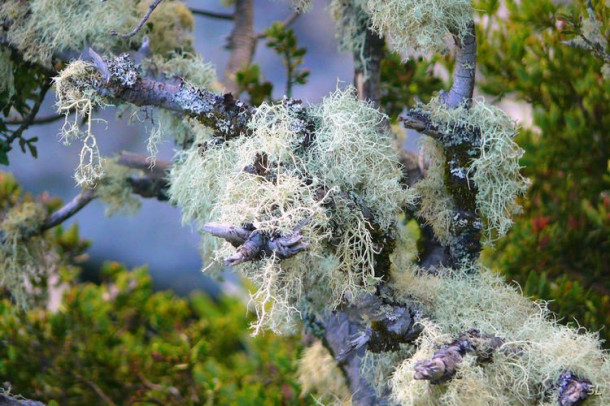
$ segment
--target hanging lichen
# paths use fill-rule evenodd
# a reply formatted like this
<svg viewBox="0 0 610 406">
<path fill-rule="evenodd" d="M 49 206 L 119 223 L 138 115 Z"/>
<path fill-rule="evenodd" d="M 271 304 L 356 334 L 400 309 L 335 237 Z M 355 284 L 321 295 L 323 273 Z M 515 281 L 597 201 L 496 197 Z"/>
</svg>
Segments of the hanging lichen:
<svg viewBox="0 0 610 406">
<path fill-rule="evenodd" d="M 10 99 L 15 93 L 14 79 L 13 72 L 14 67 L 11 58 L 11 52 L 8 48 L 0 46 L 0 93 L 7 92 Z"/>
<path fill-rule="evenodd" d="M 391 233 L 398 213 L 411 196 L 399 183 L 402 175 L 390 137 L 385 133 L 383 124 L 384 116 L 369 104 L 356 99 L 354 89 L 337 91 L 316 107 L 305 109 L 298 103 L 261 104 L 247 125 L 253 134 L 224 142 L 201 138 L 189 151 L 182 153 L 170 176 L 172 201 L 182 206 L 185 219 L 195 220 L 198 224 L 213 221 L 240 226 L 244 224 L 271 235 L 289 235 L 296 230 L 308 244 L 308 249 L 295 257 L 280 261 L 273 257 L 241 265 L 239 269 L 257 286 L 252 302 L 258 315 L 255 332 L 265 327 L 278 331 L 291 331 L 302 300 L 315 305 L 315 311 L 338 306 L 344 300 L 355 301 L 363 294 L 373 291 L 380 280 L 375 274 L 375 255 L 380 252 L 372 232 Z M 236 249 L 228 242 L 214 248 L 213 259 L 220 262 L 234 253 Z M 309 128 L 308 120 L 315 124 L 315 129 Z"/>
<path fill-rule="evenodd" d="M 447 48 L 444 40 L 453 35 L 460 37 L 467 32 L 468 25 L 472 20 L 472 8 L 470 0 L 367 0 L 366 5 L 366 10 L 371 16 L 372 25 L 380 34 L 385 36 L 389 43 L 397 52 L 406 57 L 413 50 L 428 53 L 444 52 Z"/>
<path fill-rule="evenodd" d="M 128 181 L 129 175 L 134 171 L 126 166 L 117 164 L 115 160 L 109 159 L 102 159 L 102 166 L 104 174 L 95 186 L 95 195 L 106 204 L 105 212 L 106 216 L 112 216 L 117 213 L 132 214 L 136 212 L 141 206 L 140 199 L 133 195 L 133 191 Z"/>
<path fill-rule="evenodd" d="M 24 202 L 10 209 L 1 220 L 0 225 L 0 287 L 7 289 L 15 301 L 22 307 L 27 306 L 32 288 L 32 282 L 44 274 L 48 267 L 49 254 L 43 237 L 38 232 L 46 217 L 46 211 L 43 206 L 32 202 Z"/>
</svg>

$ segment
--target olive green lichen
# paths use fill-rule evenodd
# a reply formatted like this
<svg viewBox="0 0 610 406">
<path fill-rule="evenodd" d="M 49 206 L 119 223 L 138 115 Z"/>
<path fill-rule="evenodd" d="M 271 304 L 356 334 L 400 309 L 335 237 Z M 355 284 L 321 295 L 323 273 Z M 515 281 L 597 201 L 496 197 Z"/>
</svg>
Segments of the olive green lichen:
<svg viewBox="0 0 610 406">
<path fill-rule="evenodd" d="M 179 2 L 165 1 L 160 4 L 150 18 L 149 23 L 135 36 L 127 40 L 109 34 L 112 30 L 121 33 L 131 31 L 143 16 L 152 0 L 137 2 L 126 0 L 110 0 L 103 2 L 93 0 L 83 1 L 59 0 L 34 0 L 26 2 L 18 0 L 9 0 L 0 5 L 0 17 L 5 17 L 12 21 L 7 34 L 8 39 L 23 55 L 26 60 L 40 63 L 49 66 L 53 55 L 65 51 L 80 52 L 89 46 L 99 51 L 107 52 L 118 49 L 129 50 L 141 42 L 144 35 L 148 35 L 151 40 L 151 50 L 155 53 L 168 54 L 179 48 L 192 51 L 192 41 L 189 35 L 193 25 L 193 18 L 188 8 Z"/>
<path fill-rule="evenodd" d="M 11 58 L 11 52 L 8 48 L 0 46 L 0 93 L 7 92 L 9 98 L 15 94 L 15 90 L 14 81 L 13 71 L 14 67 Z"/>
<path fill-rule="evenodd" d="M 100 155 L 96 137 L 92 131 L 93 122 L 100 119 L 93 119 L 93 111 L 96 106 L 105 107 L 105 103 L 95 90 L 94 85 L 102 80 L 96 69 L 88 63 L 78 60 L 65 67 L 54 80 L 57 99 L 57 110 L 65 115 L 65 120 L 61 132 L 61 138 L 66 145 L 77 139 L 81 140 L 83 144 L 80 155 L 79 165 L 75 172 L 75 180 L 79 186 L 92 187 L 103 174 Z M 80 130 L 81 121 L 85 121 L 86 131 Z"/>
<path fill-rule="evenodd" d="M 477 274 L 467 270 L 441 270 L 436 277 L 413 268 L 394 275 L 402 299 L 418 303 L 429 318 L 420 320 L 424 329 L 416 344 L 418 350 L 398 367 L 392 378 L 392 398 L 397 404 L 408 405 L 454 405 L 477 404 L 510 405 L 556 404 L 557 394 L 556 384 L 561 374 L 568 371 L 590 380 L 594 386 L 594 393 L 586 403 L 593 405 L 606 405 L 610 400 L 610 389 L 607 384 L 610 379 L 610 360 L 607 353 L 602 350 L 597 335 L 578 329 L 558 324 L 543 303 L 533 302 L 523 296 L 516 287 L 507 285 L 499 276 L 485 269 L 477 269 Z M 503 338 L 506 342 L 494 353 L 493 361 L 487 364 L 477 364 L 475 357 L 466 356 L 459 366 L 458 375 L 447 383 L 436 385 L 413 379 L 415 361 L 429 358 L 442 345 L 452 341 L 461 333 L 471 328 Z"/>
<path fill-rule="evenodd" d="M 351 404 L 351 395 L 347 386 L 345 378 L 335 359 L 323 345 L 320 341 L 316 341 L 309 347 L 304 352 L 300 360 L 297 373 L 299 382 L 302 388 L 302 395 L 311 394 L 316 397 L 317 401 L 324 404 L 345 405 Z"/>
<path fill-rule="evenodd" d="M 444 39 L 452 35 L 463 36 L 467 31 L 468 25 L 472 20 L 472 8 L 470 0 L 367 0 L 366 5 L 366 10 L 371 16 L 372 25 L 380 34 L 385 36 L 389 44 L 399 53 L 404 56 L 414 50 L 426 53 L 444 52 L 447 48 Z"/>
<path fill-rule="evenodd" d="M 46 211 L 43 206 L 32 202 L 25 202 L 10 209 L 1 220 L 0 225 L 0 287 L 7 289 L 18 304 L 23 307 L 27 306 L 32 288 L 32 282 L 45 273 L 48 267 L 49 255 L 44 239 L 38 232 L 46 217 Z"/>
<path fill-rule="evenodd" d="M 315 305 L 313 311 L 336 307 L 345 300 L 357 300 L 363 294 L 374 291 L 379 279 L 375 274 L 375 256 L 378 250 L 373 231 L 382 234 L 393 232 L 396 217 L 411 195 L 400 184 L 401 173 L 396 152 L 392 148 L 392 140 L 384 131 L 383 116 L 368 103 L 357 100 L 353 88 L 333 93 L 318 106 L 306 109 L 299 104 L 287 101 L 276 104 L 263 104 L 255 112 L 248 125 L 252 134 L 227 141 L 214 140 L 208 135 L 198 139 L 190 150 L 182 153 L 170 175 L 171 183 L 169 191 L 172 201 L 182 206 L 185 220 L 194 220 L 199 226 L 211 220 L 239 226 L 251 225 L 260 231 L 273 235 L 289 235 L 297 229 L 310 248 L 294 257 L 281 261 L 274 257 L 266 258 L 240 265 L 239 270 L 253 282 L 257 290 L 252 295 L 252 303 L 259 317 L 253 328 L 256 334 L 262 327 L 284 332 L 294 330 L 294 320 L 303 301 Z M 212 259 L 220 263 L 236 251 L 229 243 L 203 243 L 213 249 Z"/>
<path fill-rule="evenodd" d="M 469 153 L 474 157 L 468 168 L 463 168 L 463 173 L 469 175 L 477 187 L 476 206 L 484 221 L 484 233 L 488 243 L 506 234 L 512 225 L 512 216 L 521 210 L 516 198 L 523 196 L 530 182 L 521 175 L 519 161 L 524 151 L 515 143 L 514 138 L 517 133 L 517 126 L 513 119 L 500 109 L 487 104 L 482 100 L 476 100 L 470 108 L 463 106 L 453 109 L 448 108 L 439 98 L 435 98 L 423 109 L 429 112 L 431 119 L 444 134 L 452 134 L 455 144 L 472 143 L 473 147 Z M 465 135 L 452 131 L 456 127 L 470 129 L 470 133 Z M 475 139 L 474 131 L 480 131 L 480 139 Z M 458 139 L 463 136 L 472 138 L 469 140 Z"/>
<path fill-rule="evenodd" d="M 419 206 L 417 215 L 424 219 L 426 223 L 432 227 L 435 236 L 442 244 L 447 244 L 451 236 L 451 224 L 453 216 L 453 201 L 445 186 L 445 156 L 442 145 L 437 141 L 429 137 L 425 136 L 420 139 L 420 147 L 424 160 L 427 164 L 427 169 L 424 179 L 418 182 L 413 188 L 419 199 Z"/>
</svg>

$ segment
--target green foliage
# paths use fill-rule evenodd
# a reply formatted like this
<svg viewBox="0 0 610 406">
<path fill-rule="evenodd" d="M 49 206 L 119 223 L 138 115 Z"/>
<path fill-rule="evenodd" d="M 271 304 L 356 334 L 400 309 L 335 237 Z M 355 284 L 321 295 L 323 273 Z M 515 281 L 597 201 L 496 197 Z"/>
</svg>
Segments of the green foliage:
<svg viewBox="0 0 610 406">
<path fill-rule="evenodd" d="M 267 41 L 267 46 L 275 51 L 282 59 L 283 64 L 286 70 L 286 86 L 285 93 L 286 97 L 291 98 L 293 85 L 298 84 L 302 85 L 306 84 L 309 73 L 308 69 L 299 68 L 303 63 L 306 52 L 306 48 L 298 47 L 296 36 L 293 29 L 286 27 L 282 22 L 276 22 L 265 31 L 265 37 Z"/>
<path fill-rule="evenodd" d="M 589 50 L 569 46 L 563 42 L 574 38 L 574 27 L 569 22 L 587 18 L 585 2 L 579 1 L 564 7 L 550 0 L 531 2 L 507 1 L 509 15 L 507 19 L 493 17 L 488 25 L 479 28 L 479 38 L 490 38 L 479 42 L 481 90 L 491 94 L 510 94 L 511 98 L 531 104 L 534 128 L 525 128 L 517 139 L 526 152 L 522 160 L 524 174 L 534 181 L 524 204 L 525 215 L 517 219 L 512 232 L 498 244 L 498 252 L 490 258 L 497 267 L 524 286 L 524 291 L 537 298 L 552 300 L 550 307 L 569 321 L 574 317 L 588 328 L 600 329 L 603 337 L 609 339 L 610 311 L 610 225 L 608 218 L 610 179 L 608 168 L 610 157 L 608 130 L 610 126 L 610 81 L 602 77 L 600 70 L 603 63 Z M 601 33 L 609 33 L 610 8 L 604 1 L 594 2 L 597 20 L 603 25 Z"/>
<path fill-rule="evenodd" d="M 273 86 L 271 82 L 265 81 L 261 77 L 260 67 L 256 64 L 252 64 L 236 72 L 236 81 L 239 87 L 239 93 L 246 92 L 249 96 L 249 103 L 254 106 L 258 106 L 265 101 L 271 101 L 271 97 Z"/>
<path fill-rule="evenodd" d="M 114 262 L 102 267 L 102 284 L 98 286 L 88 283 L 78 284 L 67 289 L 59 308 L 55 312 L 40 306 L 21 313 L 7 300 L 0 300 L 0 379 L 11 386 L 13 391 L 29 398 L 66 405 L 99 404 L 111 401 L 117 404 L 235 404 L 250 405 L 307 404 L 312 402 L 299 398 L 300 390 L 293 376 L 296 370 L 295 359 L 300 348 L 294 341 L 272 336 L 250 338 L 247 334 L 246 308 L 235 299 L 224 298 L 217 303 L 201 293 L 181 299 L 170 292 L 153 292 L 146 269 L 139 268 L 129 272 Z"/>
<path fill-rule="evenodd" d="M 13 149 L 13 144 L 16 140 L 23 153 L 29 152 L 36 159 L 38 151 L 35 144 L 38 138 L 34 137 L 27 138 L 23 136 L 24 124 L 29 119 L 34 119 L 33 114 L 37 113 L 38 108 L 36 106 L 40 104 L 48 88 L 50 72 L 40 67 L 22 60 L 20 55 L 5 45 L 0 45 L 0 104 L 0 110 L 3 117 L 0 117 L 0 165 L 9 165 L 8 153 Z M 13 121 L 7 120 L 8 117 Z"/>
<path fill-rule="evenodd" d="M 400 55 L 394 52 L 387 52 L 381 63 L 381 78 L 380 82 L 381 94 L 380 104 L 383 111 L 395 122 L 406 107 L 413 106 L 416 101 L 429 102 L 433 94 L 441 90 L 444 84 L 442 80 L 432 74 L 434 66 L 434 60 L 428 61 L 421 58 L 412 58 L 405 62 L 402 61 Z"/>
</svg>

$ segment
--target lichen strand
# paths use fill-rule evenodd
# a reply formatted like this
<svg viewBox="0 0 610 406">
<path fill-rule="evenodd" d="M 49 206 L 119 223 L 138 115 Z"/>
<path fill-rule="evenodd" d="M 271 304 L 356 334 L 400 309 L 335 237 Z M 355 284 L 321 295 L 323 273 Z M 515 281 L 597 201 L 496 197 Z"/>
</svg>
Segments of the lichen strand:
<svg viewBox="0 0 610 406">
<path fill-rule="evenodd" d="M 63 52 L 80 52 L 89 46 L 99 51 L 128 50 L 140 44 L 144 35 L 148 35 L 151 40 L 151 50 L 155 53 L 168 55 L 177 49 L 192 51 L 192 41 L 190 34 L 193 24 L 192 14 L 184 4 L 176 1 L 165 1 L 160 4 L 150 18 L 149 23 L 135 36 L 126 40 L 110 35 L 111 30 L 122 33 L 131 31 L 137 24 L 147 9 L 152 0 L 137 2 L 128 0 L 88 1 L 50 0 L 34 0 L 26 2 L 18 0 L 9 0 L 0 5 L 0 16 L 12 21 L 7 34 L 10 43 L 19 49 L 26 60 L 50 66 L 53 55 Z"/>
<path fill-rule="evenodd" d="M 529 182 L 520 173 L 519 160 L 524 151 L 512 140 L 517 133 L 517 127 L 512 118 L 498 108 L 489 105 L 478 99 L 469 109 L 463 106 L 449 110 L 440 99 L 436 98 L 424 107 L 433 123 L 445 134 L 441 141 L 445 146 L 445 151 L 455 151 L 451 157 L 447 157 L 446 178 L 449 191 L 461 209 L 472 210 L 470 202 L 475 201 L 478 212 L 484 221 L 483 230 L 486 242 L 491 243 L 494 239 L 506 235 L 512 224 L 512 215 L 518 213 L 520 209 L 517 198 L 525 193 Z M 476 198 L 471 197 L 476 190 Z M 469 185 L 471 180 L 475 185 Z"/>
<path fill-rule="evenodd" d="M 406 58 L 413 51 L 427 53 L 446 52 L 445 38 L 455 35 L 460 38 L 467 33 L 468 25 L 472 20 L 472 8 L 470 0 L 367 0 L 365 8 L 371 17 L 372 25 L 380 34 L 385 36 L 391 47 Z"/>
<path fill-rule="evenodd" d="M 245 131 L 239 137 L 225 140 L 210 136 L 196 141 L 191 149 L 181 154 L 171 174 L 170 194 L 172 201 L 182 206 L 185 220 L 194 220 L 200 227 L 204 222 L 215 221 L 240 226 L 246 225 L 269 235 L 289 235 L 296 230 L 309 245 L 309 250 L 282 261 L 274 257 L 264 257 L 238 267 L 257 287 L 252 301 L 259 317 L 254 329 L 270 328 L 277 331 L 291 331 L 295 325 L 292 321 L 303 305 L 313 312 L 335 308 L 345 300 L 355 301 L 364 294 L 374 292 L 379 280 L 376 270 L 382 251 L 386 260 L 390 253 L 384 250 L 384 243 L 393 248 L 391 238 L 395 225 L 395 218 L 410 195 L 399 184 L 401 173 L 391 140 L 381 129 L 382 115 L 366 103 L 355 100 L 354 89 L 337 91 L 318 106 L 306 109 L 299 103 L 288 101 L 272 105 L 263 104 L 253 113 Z M 213 261 L 220 263 L 236 251 L 232 244 L 215 242 L 211 244 Z"/>
<path fill-rule="evenodd" d="M 392 400 L 401 405 L 455 405 L 478 404 L 511 405 L 557 404 L 558 382 L 564 372 L 569 371 L 579 377 L 590 380 L 594 386 L 594 392 L 586 403 L 593 405 L 604 405 L 610 403 L 610 360 L 607 353 L 601 349 L 597 335 L 578 329 L 558 324 L 543 303 L 533 302 L 523 296 L 516 287 L 506 285 L 500 277 L 485 269 L 442 270 L 435 276 L 413 267 L 394 274 L 395 292 L 406 302 L 416 302 L 428 317 L 420 320 L 423 330 L 416 343 L 418 350 L 397 368 L 391 380 Z M 457 376 L 446 383 L 436 385 L 413 379 L 414 371 L 413 366 L 416 361 L 430 358 L 441 346 L 451 342 L 462 333 L 472 328 L 502 338 L 506 342 L 494 353 L 492 362 L 480 364 L 473 355 L 466 355 L 458 367 Z"/>
<path fill-rule="evenodd" d="M 371 25 L 370 16 L 365 12 L 363 8 L 366 4 L 366 0 L 355 0 L 351 1 L 339 0 L 332 0 L 328 7 L 332 17 L 335 21 L 336 37 L 339 43 L 339 51 L 353 54 L 357 56 L 356 63 L 360 63 L 366 73 L 369 61 L 366 60 L 365 50 L 367 35 L 367 28 Z"/>
<path fill-rule="evenodd" d="M 23 307 L 28 305 L 30 295 L 33 291 L 32 283 L 46 272 L 50 265 L 51 254 L 49 253 L 44 239 L 38 232 L 46 217 L 46 210 L 41 205 L 31 202 L 25 202 L 9 210 L 1 220 L 0 225 L 0 276 L 0 287 L 6 288 L 17 303 Z"/>
<path fill-rule="evenodd" d="M 96 69 L 88 63 L 78 60 L 67 66 L 54 80 L 57 99 L 57 110 L 65 115 L 65 121 L 60 133 L 62 139 L 65 144 L 69 144 L 79 138 L 83 143 L 80 155 L 79 165 L 75 172 L 75 179 L 78 186 L 92 187 L 103 174 L 100 155 L 96 138 L 92 131 L 93 122 L 100 119 L 93 119 L 93 109 L 97 106 L 105 107 L 107 105 L 95 89 L 102 79 Z M 81 130 L 81 121 L 85 121 L 85 131 Z"/>
</svg>

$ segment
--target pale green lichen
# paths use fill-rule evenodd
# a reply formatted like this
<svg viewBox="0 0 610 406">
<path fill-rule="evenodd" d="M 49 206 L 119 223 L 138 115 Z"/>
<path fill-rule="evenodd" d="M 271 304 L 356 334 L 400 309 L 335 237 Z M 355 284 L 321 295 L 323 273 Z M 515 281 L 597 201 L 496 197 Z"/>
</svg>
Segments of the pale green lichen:
<svg viewBox="0 0 610 406">
<path fill-rule="evenodd" d="M 169 79 L 177 77 L 193 86 L 208 88 L 214 88 L 217 84 L 217 80 L 215 68 L 212 64 L 205 62 L 200 54 L 185 52 L 177 53 L 173 52 L 168 56 L 158 55 L 154 55 L 150 58 L 145 60 L 142 67 L 144 71 L 148 71 L 152 70 L 156 73 L 160 73 Z"/>
<path fill-rule="evenodd" d="M 140 43 L 145 34 L 151 38 L 151 50 L 155 53 L 168 54 L 179 48 L 192 51 L 192 44 L 190 34 L 193 24 L 193 18 L 188 8 L 179 2 L 165 1 L 160 4 L 150 18 L 149 23 L 135 36 L 127 40 L 109 34 L 112 30 L 121 33 L 130 32 L 143 16 L 152 0 L 137 2 L 125 0 L 110 0 L 103 2 L 93 0 L 83 1 L 59 0 L 34 0 L 27 2 L 16 0 L 9 0 L 0 5 L 0 17 L 5 17 L 12 21 L 7 34 L 8 41 L 20 50 L 26 60 L 50 65 L 52 56 L 60 52 L 73 51 L 80 52 L 90 45 L 98 51 L 108 52 L 117 49 L 127 50 Z"/>
<path fill-rule="evenodd" d="M 365 53 L 366 37 L 367 37 L 366 30 L 370 25 L 370 17 L 363 9 L 367 0 L 355 0 L 351 1 L 339 0 L 332 0 L 328 7 L 329 11 L 335 22 L 336 36 L 339 43 L 339 50 L 342 52 L 348 52 L 359 56 L 357 62 L 361 64 L 366 74 L 368 63 Z"/>
<path fill-rule="evenodd" d="M 93 122 L 101 119 L 93 119 L 93 109 L 97 106 L 104 107 L 106 104 L 96 91 L 93 84 L 102 80 L 97 70 L 88 63 L 78 60 L 67 66 L 54 80 L 57 98 L 57 110 L 65 115 L 65 120 L 61 132 L 61 137 L 64 143 L 69 144 L 76 139 L 82 140 L 83 145 L 80 155 L 79 165 L 75 172 L 75 180 L 79 186 L 92 187 L 104 174 L 96 138 L 92 131 Z M 84 119 L 86 129 L 81 131 L 80 124 Z"/>
<path fill-rule="evenodd" d="M 378 249 L 372 233 L 375 226 L 379 233 L 391 233 L 395 225 L 395 219 L 410 195 L 400 184 L 401 173 L 396 152 L 392 148 L 392 140 L 384 131 L 383 116 L 369 104 L 357 100 L 353 89 L 336 92 L 316 107 L 306 110 L 299 104 L 287 102 L 259 106 L 248 125 L 252 134 L 227 141 L 215 141 L 209 137 L 198 140 L 191 149 L 181 154 L 170 176 L 171 186 L 169 191 L 172 201 L 182 206 L 185 219 L 195 220 L 199 225 L 212 220 L 235 225 L 251 224 L 258 230 L 272 234 L 290 235 L 296 228 L 310 246 L 308 250 L 286 260 L 268 258 L 240 265 L 239 270 L 253 282 L 257 290 L 252 295 L 252 303 L 259 317 L 253 329 L 270 328 L 277 331 L 292 331 L 295 326 L 293 322 L 303 301 L 316 305 L 314 311 L 335 307 L 345 300 L 355 301 L 363 294 L 373 291 L 380 280 L 375 275 L 375 255 Z M 213 248 L 213 259 L 219 262 L 235 253 L 235 248 L 227 243 L 205 244 Z M 317 124 L 308 145 L 304 147 L 308 126 L 305 117 Z"/>
<path fill-rule="evenodd" d="M 448 108 L 438 97 L 423 108 L 430 113 L 430 117 L 443 133 L 451 134 L 456 127 L 472 130 L 479 129 L 481 138 L 472 150 L 473 160 L 467 168 L 463 168 L 474 182 L 477 188 L 476 202 L 477 208 L 484 221 L 484 234 L 488 243 L 506 234 L 512 225 L 512 216 L 520 212 L 520 207 L 516 199 L 526 192 L 529 182 L 521 175 L 519 161 L 524 151 L 515 143 L 514 138 L 517 133 L 517 126 L 514 120 L 499 108 L 487 104 L 482 100 L 476 100 L 470 108 L 463 106 L 453 109 Z M 455 139 L 458 144 L 464 140 Z M 459 133 L 453 137 L 461 137 Z"/>
<path fill-rule="evenodd" d="M 443 151 L 443 147 L 436 141 L 430 137 L 425 136 L 420 139 L 420 147 L 424 160 L 427 164 L 427 168 L 424 179 L 415 184 L 414 189 L 419 199 L 419 206 L 417 214 L 424 219 L 426 223 L 432 227 L 435 236 L 442 244 L 447 244 L 451 236 L 451 226 L 454 206 L 452 197 L 449 195 L 445 186 L 445 155 Z"/>
<path fill-rule="evenodd" d="M 106 216 L 112 216 L 118 213 L 133 214 L 140 208 L 141 204 L 140 200 L 133 195 L 132 189 L 128 181 L 129 176 L 133 173 L 133 170 L 125 166 L 118 164 L 114 159 L 103 159 L 101 163 L 104 175 L 100 178 L 95 187 L 95 195 L 107 205 L 105 211 Z"/>
<path fill-rule="evenodd" d="M 370 14 L 373 27 L 381 34 L 385 36 L 391 46 L 403 56 L 414 50 L 426 53 L 435 52 L 443 52 L 447 49 L 444 39 L 453 35 L 461 37 L 467 32 L 468 26 L 472 21 L 473 12 L 470 0 L 367 0 L 365 9 Z"/>
<path fill-rule="evenodd" d="M 14 78 L 13 73 L 14 66 L 11 57 L 11 52 L 9 48 L 3 47 L 0 46 L 0 93 L 7 92 L 9 98 L 15 94 Z"/>
<path fill-rule="evenodd" d="M 299 362 L 298 372 L 297 370 L 298 380 L 302 389 L 302 395 L 311 394 L 316 397 L 317 401 L 322 404 L 345 405 L 351 404 L 351 395 L 347 386 L 345 378 L 342 372 L 334 358 L 320 341 L 315 341 L 310 347 L 306 348 Z"/>
<path fill-rule="evenodd" d="M 485 269 L 477 269 L 474 274 L 468 270 L 441 270 L 436 277 L 413 268 L 394 275 L 402 300 L 415 301 L 429 318 L 420 320 L 424 328 L 416 344 L 418 350 L 397 368 L 391 380 L 393 402 L 403 405 L 455 405 L 478 404 L 511 405 L 556 404 L 557 394 L 556 384 L 561 374 L 568 371 L 593 382 L 595 392 L 586 402 L 592 405 L 606 405 L 610 400 L 610 389 L 607 384 L 610 379 L 610 358 L 600 347 L 598 336 L 578 329 L 558 324 L 543 304 L 530 301 L 516 288 L 508 285 L 497 275 Z M 452 341 L 461 333 L 472 328 L 503 338 L 506 342 L 494 354 L 493 361 L 487 364 L 477 364 L 474 357 L 466 356 L 459 366 L 458 375 L 447 383 L 436 385 L 413 379 L 415 361 L 428 358 L 444 344 Z"/>
<path fill-rule="evenodd" d="M 14 207 L 5 214 L 0 223 L 0 287 L 7 289 L 15 301 L 22 307 L 26 307 L 33 289 L 32 282 L 46 273 L 49 266 L 50 254 L 44 239 L 38 232 L 46 217 L 46 210 L 39 204 L 31 202 L 25 202 Z"/>
</svg>

